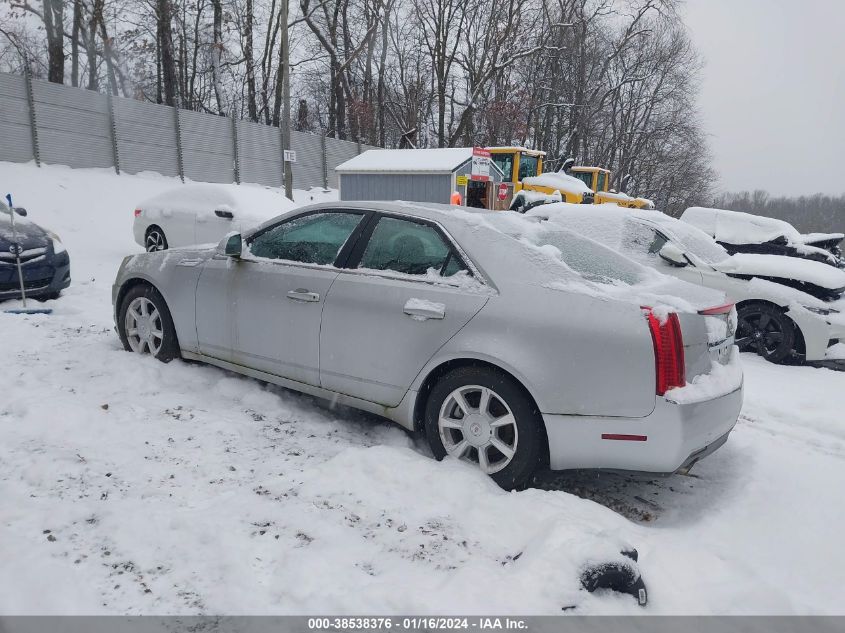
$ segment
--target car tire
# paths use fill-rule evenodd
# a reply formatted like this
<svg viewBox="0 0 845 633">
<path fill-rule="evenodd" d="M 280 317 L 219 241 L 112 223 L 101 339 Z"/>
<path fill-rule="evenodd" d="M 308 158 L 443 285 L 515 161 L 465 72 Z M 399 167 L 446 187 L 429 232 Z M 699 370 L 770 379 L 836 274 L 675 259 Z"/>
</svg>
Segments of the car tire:
<svg viewBox="0 0 845 633">
<path fill-rule="evenodd" d="M 747 303 L 738 310 L 738 323 L 735 341 L 741 352 L 754 352 L 766 360 L 775 363 L 780 363 L 792 359 L 796 354 L 796 333 L 794 324 L 780 308 L 765 303 Z"/>
<path fill-rule="evenodd" d="M 448 455 L 474 464 L 487 474 L 502 488 L 508 490 L 525 488 L 540 465 L 547 452 L 542 418 L 531 398 L 517 381 L 504 373 L 484 367 L 467 366 L 453 369 L 438 380 L 428 396 L 425 412 L 425 428 L 427 439 L 436 459 L 441 460 Z"/>
<path fill-rule="evenodd" d="M 132 287 L 123 297 L 118 314 L 118 332 L 125 350 L 141 354 L 149 353 L 155 358 L 165 363 L 181 355 L 176 334 L 171 315 L 164 299 L 155 288 L 147 284 L 141 284 Z"/>
<path fill-rule="evenodd" d="M 168 243 L 163 229 L 156 225 L 151 225 L 147 230 L 145 236 L 145 242 L 144 247 L 147 252 L 154 252 L 168 249 Z"/>
</svg>

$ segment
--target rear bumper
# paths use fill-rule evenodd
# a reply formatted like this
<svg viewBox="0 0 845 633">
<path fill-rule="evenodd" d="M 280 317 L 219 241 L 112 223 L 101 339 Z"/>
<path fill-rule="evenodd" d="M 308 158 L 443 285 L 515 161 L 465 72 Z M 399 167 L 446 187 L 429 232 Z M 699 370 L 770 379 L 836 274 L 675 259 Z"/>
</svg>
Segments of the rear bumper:
<svg viewBox="0 0 845 633">
<path fill-rule="evenodd" d="M 654 412 L 643 418 L 608 418 L 543 414 L 549 442 L 550 465 L 553 470 L 596 468 L 661 473 L 672 473 L 690 466 L 722 445 L 735 425 L 743 402 L 743 387 L 719 397 L 699 402 L 679 404 L 658 397 Z"/>
<path fill-rule="evenodd" d="M 22 273 L 27 297 L 37 298 L 54 295 L 69 286 L 71 282 L 69 257 L 60 255 L 54 257 L 50 263 L 37 263 L 22 266 Z M 0 300 L 13 299 L 20 299 L 21 297 L 17 266 L 3 264 L 0 268 Z"/>
</svg>

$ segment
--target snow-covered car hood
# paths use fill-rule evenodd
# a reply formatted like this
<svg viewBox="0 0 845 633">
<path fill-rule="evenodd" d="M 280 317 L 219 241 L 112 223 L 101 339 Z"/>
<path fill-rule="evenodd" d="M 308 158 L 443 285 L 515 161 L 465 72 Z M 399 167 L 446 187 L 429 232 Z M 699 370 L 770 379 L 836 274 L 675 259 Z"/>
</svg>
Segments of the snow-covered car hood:
<svg viewBox="0 0 845 633">
<path fill-rule="evenodd" d="M 845 238 L 845 234 L 841 233 L 823 233 L 815 232 L 813 233 L 801 234 L 799 237 L 802 244 L 813 246 L 818 246 L 821 244 L 831 244 L 835 246 Z"/>
<path fill-rule="evenodd" d="M 27 220 L 20 216 L 15 216 L 15 230 L 13 234 L 11 223 L 11 218 L 5 213 L 0 213 L 0 252 L 7 252 L 14 241 L 21 246 L 24 250 L 47 247 L 50 241 L 49 237 L 44 229 L 36 224 Z"/>
<path fill-rule="evenodd" d="M 737 253 L 713 265 L 716 270 L 729 274 L 737 274 L 768 278 L 785 279 L 809 283 L 831 291 L 845 291 L 845 271 L 814 261 L 786 256 L 776 255 Z"/>
</svg>

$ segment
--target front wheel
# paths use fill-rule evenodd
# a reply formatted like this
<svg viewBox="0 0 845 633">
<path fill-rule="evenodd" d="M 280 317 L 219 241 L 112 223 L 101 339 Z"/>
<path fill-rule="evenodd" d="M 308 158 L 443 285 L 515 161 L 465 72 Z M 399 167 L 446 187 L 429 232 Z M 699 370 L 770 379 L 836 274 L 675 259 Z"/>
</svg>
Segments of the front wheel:
<svg viewBox="0 0 845 633">
<path fill-rule="evenodd" d="M 167 362 L 179 356 L 179 348 L 175 330 L 170 313 L 161 294 L 151 286 L 145 284 L 132 287 L 123 298 L 118 316 L 118 329 L 121 340 L 125 349 L 139 354 L 149 354 L 163 362 Z"/>
<path fill-rule="evenodd" d="M 427 438 L 435 457 L 439 460 L 448 455 L 472 464 L 491 477 L 498 485 L 507 490 L 524 488 L 542 461 L 545 444 L 541 417 L 534 404 L 517 382 L 508 376 L 490 369 L 477 367 L 462 367 L 449 372 L 436 383 L 429 396 L 426 407 L 425 424 Z"/>
<path fill-rule="evenodd" d="M 754 352 L 770 362 L 779 363 L 791 358 L 795 352 L 795 327 L 790 319 L 778 308 L 764 304 L 752 303 L 741 307 L 738 311 L 738 324 L 735 342 L 741 352 Z"/>
</svg>

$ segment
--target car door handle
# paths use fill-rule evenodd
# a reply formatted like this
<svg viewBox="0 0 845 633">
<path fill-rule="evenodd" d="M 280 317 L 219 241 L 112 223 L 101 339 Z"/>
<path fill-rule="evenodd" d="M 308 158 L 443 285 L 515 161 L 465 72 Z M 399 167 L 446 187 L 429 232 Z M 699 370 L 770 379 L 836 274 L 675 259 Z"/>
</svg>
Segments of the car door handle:
<svg viewBox="0 0 845 633">
<path fill-rule="evenodd" d="M 299 288 L 288 292 L 286 297 L 294 301 L 307 302 L 317 302 L 321 299 L 318 293 L 309 291 L 306 289 Z"/>
<path fill-rule="evenodd" d="M 421 299 L 411 298 L 405 304 L 403 310 L 404 314 L 416 320 L 441 319 L 445 319 L 445 305 L 441 303 L 437 303 Z"/>
</svg>

